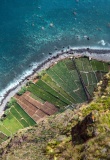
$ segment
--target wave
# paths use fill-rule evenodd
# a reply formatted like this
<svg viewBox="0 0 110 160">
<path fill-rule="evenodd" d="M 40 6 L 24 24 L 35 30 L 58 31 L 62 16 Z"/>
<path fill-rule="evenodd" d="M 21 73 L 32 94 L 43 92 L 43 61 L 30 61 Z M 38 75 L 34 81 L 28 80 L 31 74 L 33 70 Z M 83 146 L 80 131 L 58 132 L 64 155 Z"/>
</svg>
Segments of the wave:
<svg viewBox="0 0 110 160">
<path fill-rule="evenodd" d="M 103 46 L 105 46 L 107 43 L 103 40 L 101 40 L 97 43 L 100 44 Z"/>
<path fill-rule="evenodd" d="M 68 56 L 69 51 L 73 51 L 75 55 L 76 54 L 91 56 L 93 58 L 106 61 L 110 61 L 110 48 L 105 48 L 97 46 L 91 47 L 85 46 L 75 47 L 69 46 L 62 49 L 63 50 L 58 50 L 52 53 L 52 55 L 50 56 L 45 57 L 45 59 L 44 59 L 38 63 L 31 63 L 31 67 L 27 70 L 25 71 L 10 83 L 2 90 L 1 89 L 0 96 L 0 112 L 4 110 L 6 104 L 10 98 L 11 97 L 14 96 L 15 92 L 16 94 L 18 90 L 20 90 L 21 87 L 25 84 L 26 84 L 27 81 L 26 81 L 28 77 L 29 77 L 40 70 L 45 69 L 43 68 L 45 64 L 54 58 L 56 57 L 54 56 L 62 55 L 66 53 Z M 16 91 L 12 93 L 10 97 L 9 94 L 13 91 Z M 92 55 L 90 51 L 92 51 L 93 54 Z M 9 95 L 9 98 L 7 98 L 8 97 Z M 105 55 L 106 53 L 106 57 Z M 6 101 L 6 97 L 7 99 Z"/>
</svg>

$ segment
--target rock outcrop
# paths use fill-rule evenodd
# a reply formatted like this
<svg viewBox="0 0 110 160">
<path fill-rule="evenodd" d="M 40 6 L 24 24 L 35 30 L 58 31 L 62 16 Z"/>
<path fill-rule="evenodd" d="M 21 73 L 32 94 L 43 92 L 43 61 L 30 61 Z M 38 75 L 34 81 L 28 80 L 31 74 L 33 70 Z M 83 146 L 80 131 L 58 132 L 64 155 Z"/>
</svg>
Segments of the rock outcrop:
<svg viewBox="0 0 110 160">
<path fill-rule="evenodd" d="M 110 160 L 110 74 L 107 74 L 103 81 L 98 84 L 98 88 L 93 99 L 93 101 L 88 104 L 84 104 L 76 109 L 72 110 L 69 109 L 64 112 L 60 114 L 54 115 L 43 121 L 38 124 L 38 126 L 28 128 L 24 130 L 21 130 L 9 140 L 4 143 L 0 146 L 0 154 L 1 152 L 0 159 L 3 160 L 59 160 Z"/>
<path fill-rule="evenodd" d="M 94 133 L 94 115 L 91 113 L 85 117 L 83 121 L 79 122 L 76 126 L 73 127 L 71 131 L 72 139 L 73 144 L 80 144 L 85 142 L 89 139 L 95 136 Z"/>
</svg>

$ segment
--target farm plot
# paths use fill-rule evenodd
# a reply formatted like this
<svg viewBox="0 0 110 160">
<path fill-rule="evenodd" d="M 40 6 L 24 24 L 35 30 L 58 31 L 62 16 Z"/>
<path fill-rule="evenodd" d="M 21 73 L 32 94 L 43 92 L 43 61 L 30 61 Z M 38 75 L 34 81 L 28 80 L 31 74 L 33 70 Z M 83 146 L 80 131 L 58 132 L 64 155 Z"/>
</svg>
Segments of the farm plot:
<svg viewBox="0 0 110 160">
<path fill-rule="evenodd" d="M 84 82 L 85 86 L 89 85 L 87 73 L 85 73 L 81 72 L 81 76 Z"/>
<path fill-rule="evenodd" d="M 71 59 L 65 59 L 64 62 L 69 71 L 75 70 L 75 66 L 74 68 L 73 63 Z"/>
<path fill-rule="evenodd" d="M 102 79 L 104 74 L 106 74 L 109 70 L 109 66 L 107 63 L 101 62 L 94 60 L 89 61 L 89 59 L 87 58 L 76 58 L 74 60 L 76 64 L 76 68 L 75 66 L 72 60 L 73 59 L 66 59 L 62 61 L 59 62 L 50 68 L 45 71 L 41 75 L 39 80 L 33 82 L 36 84 L 30 83 L 29 86 L 25 89 L 29 90 L 27 92 L 22 94 L 21 96 L 15 95 L 17 102 L 14 102 L 11 106 L 7 113 L 6 111 L 4 116 L 0 121 L 0 143 L 1 143 L 14 133 L 16 133 L 19 129 L 23 129 L 25 127 L 32 126 L 46 117 L 58 112 L 59 111 L 58 108 L 64 110 L 69 107 L 74 106 L 74 103 L 81 103 L 87 100 L 87 96 L 85 92 L 84 87 L 86 87 L 86 88 L 92 97 L 95 88 L 98 82 Z M 84 85 L 82 82 L 83 79 Z M 81 79 L 80 77 L 81 74 Z"/>
<path fill-rule="evenodd" d="M 76 66 L 79 70 L 80 71 L 84 71 L 83 63 L 82 62 L 80 57 L 79 59 L 77 58 L 75 59 L 74 60 L 74 61 L 76 65 Z"/>
<path fill-rule="evenodd" d="M 24 127 L 28 127 L 29 125 L 27 122 L 20 114 L 15 108 L 13 105 L 10 110 L 10 111 L 16 118 L 22 125 Z"/>
<path fill-rule="evenodd" d="M 29 125 L 30 126 L 32 126 L 36 124 L 36 122 L 23 110 L 18 103 L 15 103 L 14 106 L 15 108 L 23 118 Z"/>
<path fill-rule="evenodd" d="M 58 76 L 62 79 L 63 79 L 64 82 L 68 84 L 68 85 L 71 89 L 72 90 L 76 90 L 77 88 L 77 86 L 74 80 L 75 80 L 71 74 L 63 61 L 60 62 L 52 68 L 55 73 L 57 73 Z M 63 73 L 63 77 L 62 74 L 61 73 Z"/>
<path fill-rule="evenodd" d="M 23 126 L 21 124 L 10 111 L 9 113 L 3 121 L 3 124 L 7 130 L 8 130 L 12 133 L 14 133 L 20 129 L 23 129 Z"/>
<path fill-rule="evenodd" d="M 71 102 L 74 102 L 74 100 L 67 92 L 62 89 L 60 85 L 58 85 L 48 74 L 44 74 L 46 75 L 42 76 L 41 80 L 42 78 L 42 82 L 43 81 L 47 84 L 52 88 L 62 95 L 64 97 Z"/>
<path fill-rule="evenodd" d="M 67 83 L 66 83 L 57 75 L 51 70 L 53 69 L 49 70 L 46 71 L 49 76 L 52 77 L 53 80 L 60 86 L 62 86 L 60 87 L 64 89 L 63 90 L 71 96 L 72 96 L 74 100 L 73 94 L 71 94 L 70 90 L 71 92 L 71 90 Z M 75 100 L 74 101 L 75 103 Z"/>
<path fill-rule="evenodd" d="M 47 72 L 56 82 L 57 83 L 71 96 L 73 97 L 74 101 L 74 103 L 82 102 L 82 99 L 79 97 L 77 97 L 79 96 L 74 93 L 74 90 L 71 89 L 70 86 L 71 85 L 69 85 L 65 82 L 62 80 L 56 75 L 55 74 L 52 70 L 53 69 L 47 71 L 49 72 Z"/>
<path fill-rule="evenodd" d="M 109 70 L 108 65 L 108 64 L 100 61 L 92 60 L 91 62 L 90 60 L 93 70 L 96 71 L 100 71 L 105 72 Z"/>
<path fill-rule="evenodd" d="M 30 117 L 26 113 L 17 103 L 13 103 L 13 104 L 9 110 L 6 116 L 1 122 L 0 120 L 0 139 L 1 137 L 1 132 L 5 135 L 3 136 L 7 135 L 5 136 L 10 136 L 14 133 L 15 133 L 20 129 L 24 129 L 22 128 L 27 127 L 35 124 L 34 120 Z"/>
<path fill-rule="evenodd" d="M 62 101 L 68 105 L 69 104 L 71 103 L 65 98 L 61 95 L 48 85 L 44 82 L 41 80 L 40 80 L 35 84 L 37 85 L 44 90 L 54 96 L 58 98 Z"/>
<path fill-rule="evenodd" d="M 46 102 L 42 99 L 31 93 L 30 92 L 30 97 L 31 97 L 36 100 L 42 103 L 44 103 Z"/>
<path fill-rule="evenodd" d="M 0 131 L 6 135 L 9 136 L 12 134 L 8 129 L 4 126 L 3 121 L 0 121 Z"/>
<path fill-rule="evenodd" d="M 87 100 L 86 94 L 85 93 L 83 89 L 80 89 L 76 91 L 77 95 L 83 99 L 83 101 L 82 102 Z"/>
<path fill-rule="evenodd" d="M 7 140 L 8 137 L 2 132 L 0 130 L 0 143 L 6 140 Z"/>
<path fill-rule="evenodd" d="M 87 90 L 88 90 L 91 96 L 92 96 L 95 89 L 95 86 L 93 85 L 89 85 L 88 87 L 87 85 Z"/>
<path fill-rule="evenodd" d="M 92 71 L 92 67 L 88 58 L 80 58 L 80 60 L 81 60 L 84 71 L 85 72 L 91 72 Z"/>
<path fill-rule="evenodd" d="M 97 84 L 98 80 L 97 81 L 97 77 L 95 73 L 96 72 L 90 72 L 87 74 L 88 76 L 89 85 Z"/>
<path fill-rule="evenodd" d="M 36 95 L 40 98 L 42 98 L 42 99 L 51 103 L 54 104 L 54 105 L 59 107 L 64 106 L 67 104 L 63 102 L 57 97 L 56 97 L 45 91 L 36 85 L 33 84 L 32 83 L 28 89 L 29 91 Z"/>
</svg>

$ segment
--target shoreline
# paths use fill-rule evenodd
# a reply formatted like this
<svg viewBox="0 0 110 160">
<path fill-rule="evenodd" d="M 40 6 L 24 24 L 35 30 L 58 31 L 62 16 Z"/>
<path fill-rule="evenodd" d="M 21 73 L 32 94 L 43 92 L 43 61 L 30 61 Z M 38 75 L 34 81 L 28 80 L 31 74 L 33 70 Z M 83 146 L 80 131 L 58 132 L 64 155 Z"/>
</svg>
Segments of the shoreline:
<svg viewBox="0 0 110 160">
<path fill-rule="evenodd" d="M 27 82 L 28 82 L 34 78 L 38 73 L 39 72 L 48 68 L 54 64 L 54 63 L 59 61 L 60 60 L 65 58 L 71 56 L 71 55 L 76 57 L 81 56 L 87 56 L 93 58 L 91 59 L 95 59 L 108 62 L 110 61 L 110 49 L 98 49 L 92 48 L 94 49 L 88 48 L 76 48 L 76 49 L 68 47 L 67 49 L 64 49 L 55 53 L 57 54 L 55 56 L 53 52 L 52 56 L 51 54 L 50 57 L 46 59 L 33 69 L 32 68 L 32 73 L 26 76 L 14 86 L 5 93 L 2 100 L 1 99 L 0 110 L 0 116 L 1 116 L 6 108 L 6 105 L 7 103 L 10 99 L 12 97 L 21 89 L 21 87 L 25 86 Z"/>
</svg>

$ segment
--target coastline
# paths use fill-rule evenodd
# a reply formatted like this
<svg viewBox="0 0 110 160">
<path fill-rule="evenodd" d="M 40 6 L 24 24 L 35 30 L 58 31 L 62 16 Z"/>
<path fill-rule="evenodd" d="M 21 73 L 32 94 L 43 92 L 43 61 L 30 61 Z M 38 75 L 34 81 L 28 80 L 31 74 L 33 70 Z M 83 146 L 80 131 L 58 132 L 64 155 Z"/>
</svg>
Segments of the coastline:
<svg viewBox="0 0 110 160">
<path fill-rule="evenodd" d="M 67 57 L 71 56 L 71 55 L 76 57 L 81 56 L 87 56 L 93 58 L 91 59 L 95 59 L 103 61 L 110 62 L 110 49 L 99 49 L 91 48 L 93 49 L 89 48 L 72 48 L 69 47 L 60 51 L 55 52 L 57 53 L 52 53 L 52 55 L 49 55 L 51 56 L 40 63 L 40 64 L 35 66 L 32 70 L 32 72 L 28 75 L 27 75 L 16 84 L 4 94 L 2 100 L 1 99 L 0 112 L 0 116 L 2 115 L 6 107 L 7 102 L 11 99 L 10 98 L 14 96 L 21 88 L 22 87 L 29 81 L 33 79 L 37 74 L 39 72 L 48 68 L 54 64 L 56 62 Z"/>
</svg>

